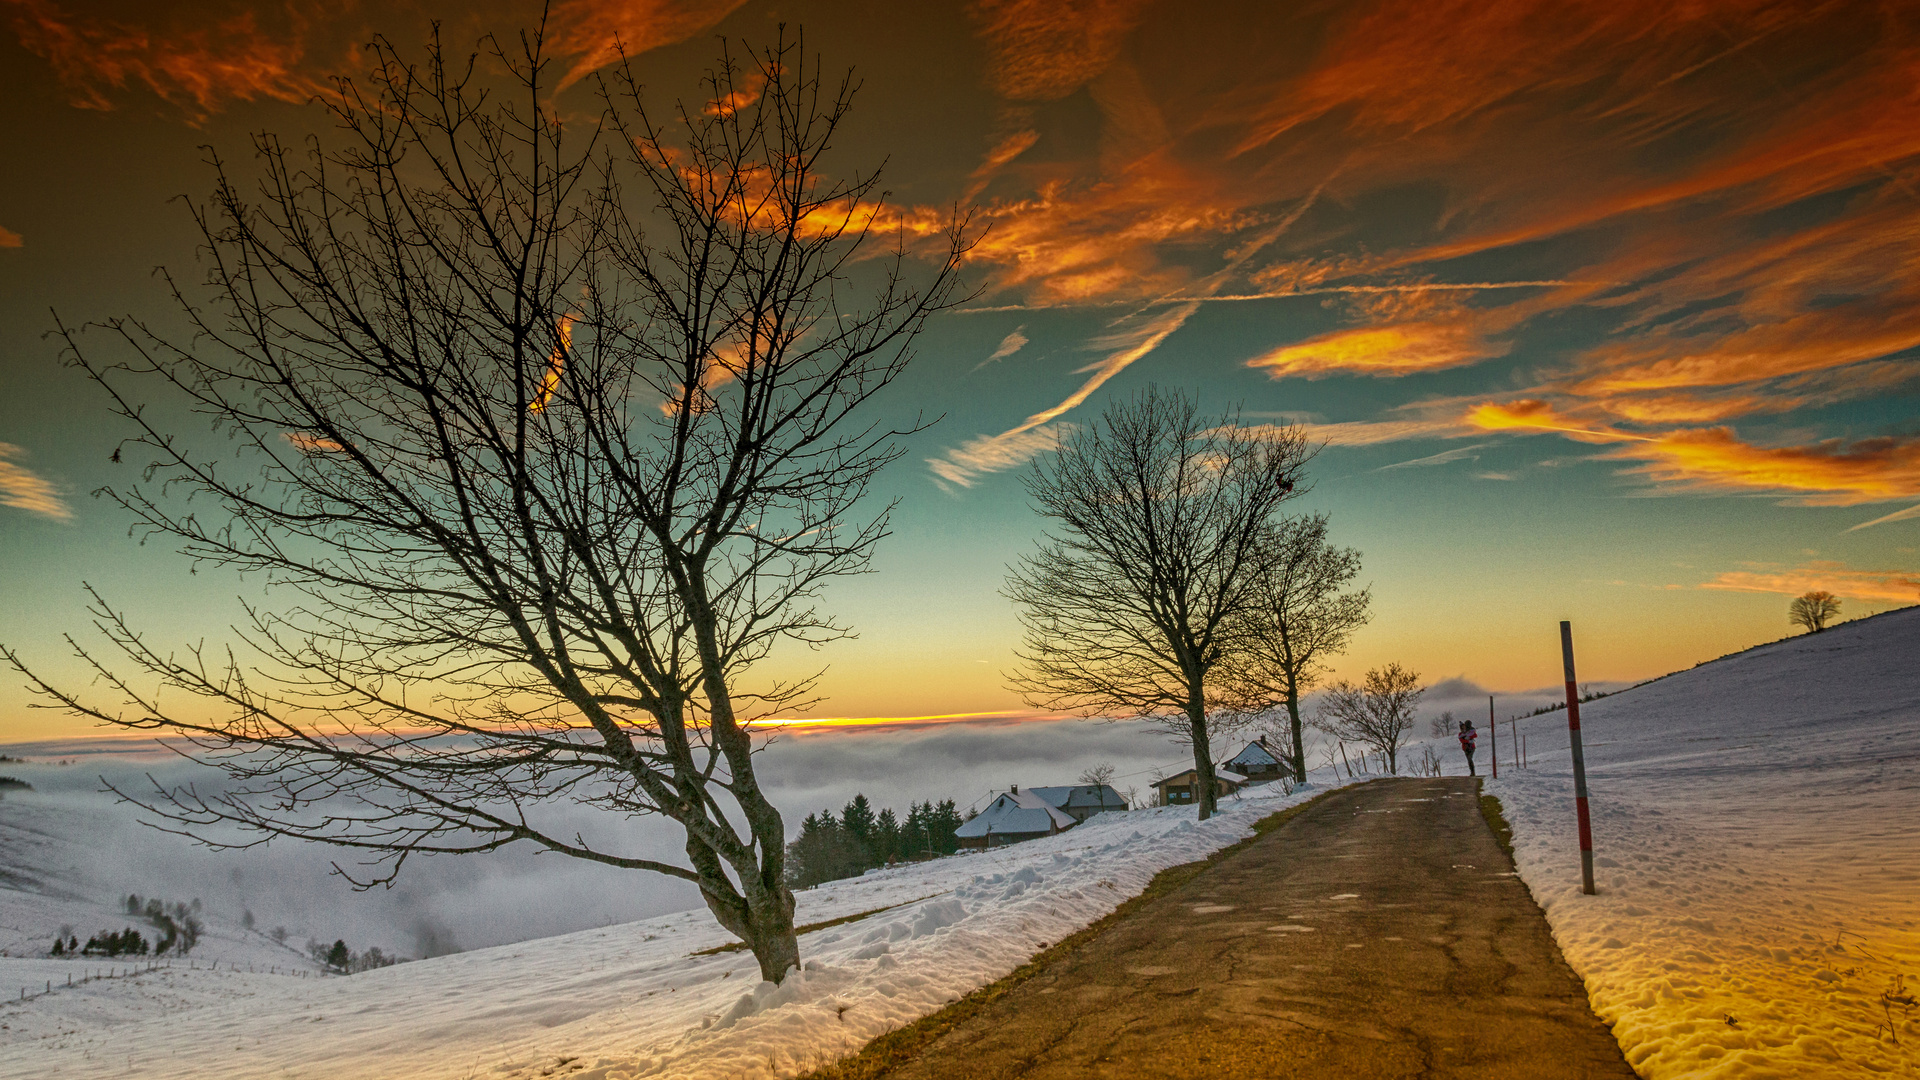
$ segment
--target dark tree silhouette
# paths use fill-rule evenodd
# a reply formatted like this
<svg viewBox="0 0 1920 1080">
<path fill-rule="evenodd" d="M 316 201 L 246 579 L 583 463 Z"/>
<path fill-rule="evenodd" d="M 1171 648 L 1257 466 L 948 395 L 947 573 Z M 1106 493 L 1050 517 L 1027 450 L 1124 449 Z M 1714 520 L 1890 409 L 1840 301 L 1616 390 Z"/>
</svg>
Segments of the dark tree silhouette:
<svg viewBox="0 0 1920 1080">
<path fill-rule="evenodd" d="M 1370 589 L 1343 592 L 1361 570 L 1360 552 L 1328 543 L 1325 513 L 1283 521 L 1268 537 L 1245 633 L 1246 647 L 1236 653 L 1225 677 L 1236 686 L 1238 695 L 1266 711 L 1277 705 L 1285 707 L 1291 747 L 1289 765 L 1296 781 L 1305 783 L 1306 771 L 1301 698 L 1315 687 L 1329 658 L 1344 651 L 1352 634 L 1369 621 Z"/>
<path fill-rule="evenodd" d="M 1019 609 L 1025 635 L 1012 685 L 1035 707 L 1157 722 L 1192 748 L 1200 793 L 1198 815 L 1203 820 L 1217 809 L 1209 739 L 1242 705 L 1213 674 L 1238 648 L 1254 593 L 1265 537 L 1282 502 L 1300 493 L 1299 480 L 1311 452 L 1298 428 L 1239 428 L 1236 416 L 1205 419 L 1186 395 L 1152 388 L 1107 410 L 1099 422 L 1067 436 L 1056 454 L 1037 459 L 1027 478 L 1027 490 L 1053 529 L 1013 570 L 1005 591 Z"/>
<path fill-rule="evenodd" d="M 1789 623 L 1803 627 L 1810 633 L 1820 632 L 1839 614 L 1841 603 L 1840 599 L 1828 591 L 1808 591 L 1791 602 L 1789 610 Z"/>
<path fill-rule="evenodd" d="M 1402 743 L 1413 728 L 1415 707 L 1424 690 L 1419 684 L 1419 676 L 1394 662 L 1383 667 L 1369 670 L 1360 685 L 1341 679 L 1326 686 L 1315 724 L 1337 738 L 1360 743 L 1377 751 L 1385 757 L 1389 771 L 1398 774 L 1397 756 Z"/>
<path fill-rule="evenodd" d="M 891 250 L 872 250 L 884 199 L 876 173 L 828 172 L 828 155 L 854 96 L 851 76 L 834 80 L 794 41 L 718 62 L 694 103 L 650 111 L 627 64 L 600 81 L 599 114 L 558 116 L 553 65 L 540 27 L 464 61 L 433 42 L 419 65 L 377 40 L 372 74 L 328 99 L 336 133 L 298 151 L 265 134 L 253 146 L 263 174 L 252 192 L 216 158 L 217 189 L 196 215 L 204 241 L 205 291 L 168 279 L 192 332 L 169 338 L 130 318 L 105 324 L 115 358 L 62 325 L 71 361 L 105 388 L 152 460 L 143 481 L 105 493 L 198 562 L 261 574 L 281 606 L 251 608 L 238 650 L 167 652 L 94 592 L 96 619 L 119 661 L 73 646 L 122 702 L 100 703 L 34 678 L 56 705 L 125 728 L 183 737 L 189 753 L 233 778 L 220 795 L 175 788 L 135 797 L 163 825 L 220 845 L 288 835 L 362 851 L 370 861 L 341 871 L 362 887 L 391 880 L 413 853 L 480 852 L 524 840 L 561 854 L 688 880 L 776 983 L 798 964 L 782 820 L 756 779 L 754 720 L 810 701 L 813 683 L 748 679 L 778 642 L 818 645 L 848 632 L 814 607 L 826 582 L 866 570 L 889 515 L 853 513 L 875 475 L 899 455 L 898 431 L 858 418 L 862 406 L 903 372 L 928 317 L 952 304 L 966 238 L 961 220 L 919 229 L 932 259 L 918 285 L 909 281 L 906 223 Z M 612 822 L 663 816 L 684 836 L 684 862 L 637 857 L 620 838 L 586 839 L 541 813 L 556 798 L 606 809 Z M 231 449 L 222 460 L 163 426 L 178 399 L 209 418 Z"/>
</svg>

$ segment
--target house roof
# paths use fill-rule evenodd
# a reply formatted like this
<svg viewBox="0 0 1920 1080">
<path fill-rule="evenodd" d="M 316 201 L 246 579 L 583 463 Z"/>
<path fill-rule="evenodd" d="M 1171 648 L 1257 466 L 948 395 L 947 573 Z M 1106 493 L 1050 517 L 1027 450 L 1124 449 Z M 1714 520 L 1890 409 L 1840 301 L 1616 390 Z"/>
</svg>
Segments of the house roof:
<svg viewBox="0 0 1920 1080">
<path fill-rule="evenodd" d="M 1271 766 L 1280 764 L 1278 759 L 1264 746 L 1257 740 L 1250 743 L 1238 754 L 1225 763 L 1230 766 L 1246 765 L 1255 766 Z"/>
<path fill-rule="evenodd" d="M 1076 820 L 1030 790 L 1001 794 L 979 814 L 956 829 L 955 835 L 964 838 L 982 837 L 988 834 L 1047 833 L 1077 825 Z"/>
<path fill-rule="evenodd" d="M 1029 790 L 1053 806 L 1065 809 L 1096 807 L 1105 810 L 1124 810 L 1129 807 L 1124 798 L 1108 784 L 1038 787 Z"/>
<path fill-rule="evenodd" d="M 1187 769 L 1180 773 L 1175 774 L 1154 782 L 1155 787 L 1190 785 L 1194 782 L 1195 770 Z M 1215 769 L 1215 778 L 1237 784 L 1245 784 L 1247 777 L 1243 774 L 1224 769 Z"/>
</svg>

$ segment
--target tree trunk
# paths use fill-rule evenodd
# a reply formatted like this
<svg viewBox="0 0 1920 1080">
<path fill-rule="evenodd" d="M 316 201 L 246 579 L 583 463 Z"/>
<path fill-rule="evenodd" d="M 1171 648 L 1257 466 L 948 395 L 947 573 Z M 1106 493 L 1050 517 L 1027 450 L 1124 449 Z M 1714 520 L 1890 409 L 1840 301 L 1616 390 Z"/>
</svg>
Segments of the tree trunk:
<svg viewBox="0 0 1920 1080">
<path fill-rule="evenodd" d="M 1302 720 L 1300 716 L 1298 690 L 1290 686 L 1287 693 L 1286 701 L 1290 722 L 1295 783 L 1303 784 L 1307 782 L 1307 770 L 1305 764 Z"/>
<path fill-rule="evenodd" d="M 800 963 L 791 897 L 789 893 L 785 904 L 771 904 L 754 913 L 755 919 L 741 935 L 758 963 L 762 980 L 779 984 L 797 969 Z"/>
<path fill-rule="evenodd" d="M 1206 718 L 1204 708 L 1190 707 L 1189 714 L 1191 722 L 1196 778 L 1196 801 L 1198 808 L 1198 820 L 1205 821 L 1217 812 L 1216 776 L 1211 757 Z"/>
</svg>

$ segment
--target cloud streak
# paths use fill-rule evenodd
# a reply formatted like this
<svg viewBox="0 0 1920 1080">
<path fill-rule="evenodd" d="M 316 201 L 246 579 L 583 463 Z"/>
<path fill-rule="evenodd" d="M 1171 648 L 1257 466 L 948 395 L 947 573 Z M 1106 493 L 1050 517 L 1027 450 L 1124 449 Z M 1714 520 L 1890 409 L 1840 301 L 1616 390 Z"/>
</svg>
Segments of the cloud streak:
<svg viewBox="0 0 1920 1080">
<path fill-rule="evenodd" d="M 1843 597 L 1904 603 L 1920 603 L 1920 571 L 1854 570 L 1839 562 L 1815 561 L 1790 569 L 1766 569 L 1723 572 L 1699 587 L 1706 589 L 1770 593 L 1793 596 L 1816 590 L 1827 591 Z"/>
<path fill-rule="evenodd" d="M 1013 355 L 1030 342 L 1023 332 L 1025 328 L 1022 326 L 1006 335 L 992 354 L 975 366 L 975 371 Z"/>
<path fill-rule="evenodd" d="M 617 60 L 623 53 L 630 57 L 704 33 L 740 7 L 745 0 L 560 0 L 552 9 L 558 50 L 578 57 L 560 81 L 562 90 Z M 710 104 L 715 108 L 742 107 L 746 100 Z"/>
<path fill-rule="evenodd" d="M 140 20 L 118 20 L 87 10 L 72 11 L 50 0 L 9 0 L 14 31 L 22 47 L 46 61 L 76 107 L 106 111 L 116 107 L 116 97 L 139 86 L 201 120 L 233 100 L 273 99 L 301 103 L 323 90 L 324 83 L 305 67 L 308 37 L 315 20 L 329 10 L 307 0 L 297 0 L 276 11 L 276 25 L 264 26 L 254 11 L 226 5 L 187 5 L 168 12 L 143 12 Z"/>
<path fill-rule="evenodd" d="M 0 504 L 22 510 L 52 520 L 64 523 L 72 521 L 74 514 L 52 484 L 17 461 L 26 456 L 26 451 L 16 445 L 0 442 Z"/>
</svg>

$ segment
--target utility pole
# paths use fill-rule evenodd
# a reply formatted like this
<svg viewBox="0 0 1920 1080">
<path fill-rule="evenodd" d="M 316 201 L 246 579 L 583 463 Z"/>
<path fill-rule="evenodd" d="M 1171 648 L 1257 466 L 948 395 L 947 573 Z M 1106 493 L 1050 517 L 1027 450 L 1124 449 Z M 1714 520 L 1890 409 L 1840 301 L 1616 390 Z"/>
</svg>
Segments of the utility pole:
<svg viewBox="0 0 1920 1080">
<path fill-rule="evenodd" d="M 1582 892 L 1588 895 L 1595 895 L 1593 850 L 1579 713 L 1579 705 L 1570 621 L 1561 621 L 1560 628 L 1563 656 L 1566 697 L 1582 868 Z"/>
</svg>

